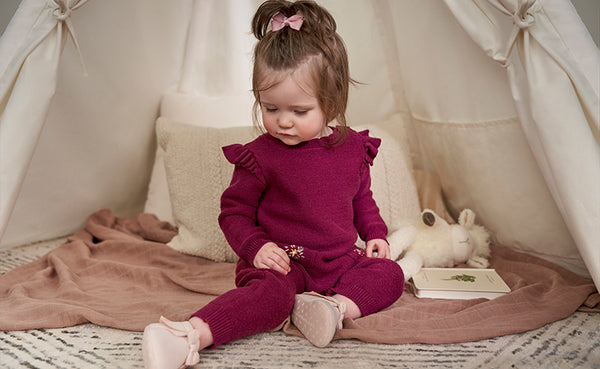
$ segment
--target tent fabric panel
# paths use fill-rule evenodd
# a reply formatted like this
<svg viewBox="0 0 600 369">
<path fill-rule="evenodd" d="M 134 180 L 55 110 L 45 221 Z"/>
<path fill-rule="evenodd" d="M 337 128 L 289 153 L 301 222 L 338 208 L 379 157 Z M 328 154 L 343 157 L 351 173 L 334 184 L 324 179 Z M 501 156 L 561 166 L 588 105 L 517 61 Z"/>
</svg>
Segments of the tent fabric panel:
<svg viewBox="0 0 600 369">
<path fill-rule="evenodd" d="M 455 216 L 464 207 L 480 209 L 478 219 L 496 235 L 501 244 L 525 250 L 550 260 L 558 260 L 566 267 L 583 275 L 589 276 L 568 229 L 544 179 L 521 128 L 512 89 L 503 66 L 489 57 L 463 28 L 446 5 L 438 2 L 399 2 L 391 1 L 386 3 L 392 10 L 389 19 L 393 19 L 398 53 L 398 68 L 403 80 L 403 88 L 413 120 L 415 139 L 418 144 L 415 152 L 416 162 L 426 168 L 432 168 L 441 172 L 443 191 Z M 491 14 L 485 19 L 491 33 L 483 32 L 479 24 L 471 28 L 481 31 L 472 37 L 482 40 L 483 49 L 500 60 L 509 36 L 513 23 L 501 14 Z M 521 216 L 513 217 L 515 201 L 501 202 L 496 193 L 504 193 L 511 197 L 513 188 L 520 188 L 519 197 L 531 199 L 519 204 Z M 511 175 L 485 167 L 496 165 L 509 171 Z M 494 6 L 478 1 L 481 8 L 494 10 Z M 469 8 L 475 3 L 459 1 L 459 5 Z M 494 138 L 495 130 L 505 130 L 502 135 Z M 436 25 L 436 33 L 423 25 Z M 513 122 L 499 126 L 497 122 Z M 524 156 L 518 157 L 515 152 Z"/>
<path fill-rule="evenodd" d="M 596 285 L 600 287 L 600 249 L 596 246 L 600 235 L 600 198 L 593 189 L 600 188 L 600 101 L 597 83 L 597 67 L 600 63 L 600 53 L 579 18 L 572 4 L 562 1 L 506 1 L 488 0 L 494 9 L 488 10 L 473 2 L 445 0 L 465 29 L 489 56 L 506 67 L 509 81 L 523 130 L 552 196 L 563 218 Z M 500 30 L 491 26 L 484 30 L 478 25 L 489 23 L 493 13 L 502 15 L 512 20 L 513 26 L 508 37 L 499 37 Z M 499 44 L 488 46 L 485 39 L 507 39 L 506 47 Z M 565 39 L 573 40 L 566 45 Z M 574 34 L 580 35 L 576 40 Z"/>
<path fill-rule="evenodd" d="M 158 114 L 160 98 L 163 93 L 178 87 L 192 0 L 173 2 L 136 0 L 132 1 L 105 0 L 89 2 L 71 15 L 87 72 L 85 77 L 78 55 L 71 42 L 67 42 L 59 64 L 56 92 L 11 218 L 1 243 L 2 248 L 69 234 L 81 227 L 89 214 L 106 206 L 123 215 L 132 214 L 142 211 L 155 149 L 154 122 Z"/>
<path fill-rule="evenodd" d="M 66 6 L 60 1 L 53 5 L 32 1 L 24 1 L 18 8 L 13 21 L 8 25 L 7 37 L 3 37 L 0 46 L 1 73 L 0 86 L 0 189 L 0 240 L 4 234 L 13 210 L 43 127 L 49 107 L 55 92 L 58 65 L 65 40 L 65 26 L 69 26 L 68 18 L 64 18 L 60 6 Z"/>
<path fill-rule="evenodd" d="M 517 116 L 504 69 L 489 59 L 465 33 L 446 6 L 441 1 L 392 1 L 374 1 L 375 6 L 386 4 L 390 9 L 380 21 L 393 23 L 394 38 L 397 45 L 397 62 L 389 68 L 396 68 L 402 80 L 402 87 L 407 100 L 408 109 L 415 118 L 433 122 L 457 123 L 479 121 L 483 122 L 499 120 Z"/>
<path fill-rule="evenodd" d="M 521 129 L 518 119 L 509 119 L 502 121 L 453 124 L 415 120 L 416 130 L 421 146 L 433 168 L 439 175 L 450 212 L 455 214 L 468 207 L 476 213 L 478 223 L 484 224 L 491 234 L 494 243 L 532 254 L 560 265 L 581 275 L 587 275 L 586 268 L 548 189 Z"/>
</svg>

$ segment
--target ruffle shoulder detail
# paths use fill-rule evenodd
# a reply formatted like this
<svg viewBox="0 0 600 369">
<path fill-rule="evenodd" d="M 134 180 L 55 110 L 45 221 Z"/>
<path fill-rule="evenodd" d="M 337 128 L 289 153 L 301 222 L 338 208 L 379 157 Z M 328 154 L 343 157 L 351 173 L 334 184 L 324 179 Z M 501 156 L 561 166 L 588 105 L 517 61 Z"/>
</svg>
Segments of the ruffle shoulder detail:
<svg viewBox="0 0 600 369">
<path fill-rule="evenodd" d="M 233 145 L 224 146 L 222 149 L 226 159 L 231 163 L 236 165 L 247 169 L 253 174 L 262 182 L 264 182 L 261 168 L 257 161 L 255 156 L 249 148 L 244 145 L 238 144 L 231 144 Z"/>
<path fill-rule="evenodd" d="M 365 159 L 365 163 L 372 166 L 374 162 L 374 158 L 378 155 L 378 149 L 381 143 L 381 139 L 372 137 L 369 136 L 369 130 L 365 130 L 358 132 L 363 144 L 365 150 L 365 154 L 364 159 Z"/>
</svg>

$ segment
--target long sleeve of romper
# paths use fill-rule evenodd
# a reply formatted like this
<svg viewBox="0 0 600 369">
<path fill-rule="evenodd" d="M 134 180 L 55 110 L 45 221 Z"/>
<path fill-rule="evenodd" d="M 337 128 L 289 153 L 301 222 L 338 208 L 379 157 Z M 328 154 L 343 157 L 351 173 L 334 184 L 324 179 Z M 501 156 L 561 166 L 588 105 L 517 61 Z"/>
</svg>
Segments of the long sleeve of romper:
<svg viewBox="0 0 600 369">
<path fill-rule="evenodd" d="M 360 174 L 360 185 L 356 195 L 353 201 L 354 219 L 354 223 L 359 235 L 364 241 L 368 241 L 372 239 L 382 239 L 386 240 L 388 229 L 380 215 L 379 211 L 372 194 L 371 188 L 370 166 L 372 166 L 382 140 L 368 136 L 368 131 L 363 131 L 359 133 L 362 137 L 365 150 L 364 163 L 361 167 Z"/>
<path fill-rule="evenodd" d="M 374 199 L 370 188 L 371 182 L 369 168 L 365 165 L 361 171 L 361 178 L 359 191 L 353 201 L 354 217 L 355 226 L 360 236 L 364 241 L 368 241 L 372 239 L 382 239 L 386 240 L 388 229 L 380 215 L 379 210 Z"/>
<path fill-rule="evenodd" d="M 241 145 L 233 145 L 223 149 L 229 161 L 236 163 L 230 186 L 224 192 L 221 198 L 221 212 L 219 216 L 219 224 L 229 244 L 239 257 L 252 264 L 257 253 L 264 244 L 272 240 L 262 227 L 257 225 L 257 210 L 260 198 L 264 190 L 265 185 L 251 168 L 245 167 L 245 163 L 238 157 L 243 156 Z M 241 155 L 234 157 L 236 153 Z"/>
</svg>

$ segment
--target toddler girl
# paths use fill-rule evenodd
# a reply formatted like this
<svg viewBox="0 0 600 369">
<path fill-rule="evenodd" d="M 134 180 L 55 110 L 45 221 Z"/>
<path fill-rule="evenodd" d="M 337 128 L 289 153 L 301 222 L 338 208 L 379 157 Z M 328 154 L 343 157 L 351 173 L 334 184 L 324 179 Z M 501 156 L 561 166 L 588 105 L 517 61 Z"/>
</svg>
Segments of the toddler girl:
<svg viewBox="0 0 600 369">
<path fill-rule="evenodd" d="M 172 322 L 164 319 L 145 328 L 143 350 L 146 368 L 179 368 L 199 362 L 198 350 L 278 327 L 290 314 L 293 323 L 311 343 L 322 348 L 329 343 L 345 317 L 352 319 L 374 313 L 389 306 L 399 298 L 403 290 L 404 280 L 401 268 L 389 259 L 390 251 L 386 240 L 387 228 L 380 215 L 370 189 L 370 169 L 380 144 L 379 139 L 369 137 L 367 131 L 357 132 L 347 127 L 345 117 L 350 79 L 345 46 L 336 31 L 336 24 L 329 12 L 311 1 L 287 1 L 269 0 L 260 6 L 252 20 L 252 31 L 259 41 L 254 50 L 253 90 L 255 97 L 254 121 L 267 131 L 249 144 L 223 147 L 225 158 L 236 166 L 230 185 L 222 195 L 219 223 L 229 244 L 239 256 L 236 271 L 236 288 L 220 296 L 192 315 L 188 322 Z M 366 250 L 355 246 L 358 234 L 366 243 Z M 328 124 L 337 119 L 337 126 Z"/>
</svg>

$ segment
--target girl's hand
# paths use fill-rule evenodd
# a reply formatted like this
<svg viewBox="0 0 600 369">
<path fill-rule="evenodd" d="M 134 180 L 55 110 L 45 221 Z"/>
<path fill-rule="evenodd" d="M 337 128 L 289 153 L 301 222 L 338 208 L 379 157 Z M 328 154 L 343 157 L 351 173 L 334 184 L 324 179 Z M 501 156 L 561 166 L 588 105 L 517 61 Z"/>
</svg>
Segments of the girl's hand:
<svg viewBox="0 0 600 369">
<path fill-rule="evenodd" d="M 290 272 L 290 259 L 285 251 L 272 242 L 268 242 L 262 246 L 256 255 L 253 262 L 254 267 L 258 268 L 274 270 L 286 275 Z"/>
<path fill-rule="evenodd" d="M 370 239 L 366 244 L 366 251 L 367 257 L 373 257 L 373 252 L 376 251 L 377 253 L 377 258 L 385 258 L 390 259 L 391 256 L 389 244 L 383 239 Z"/>
</svg>

